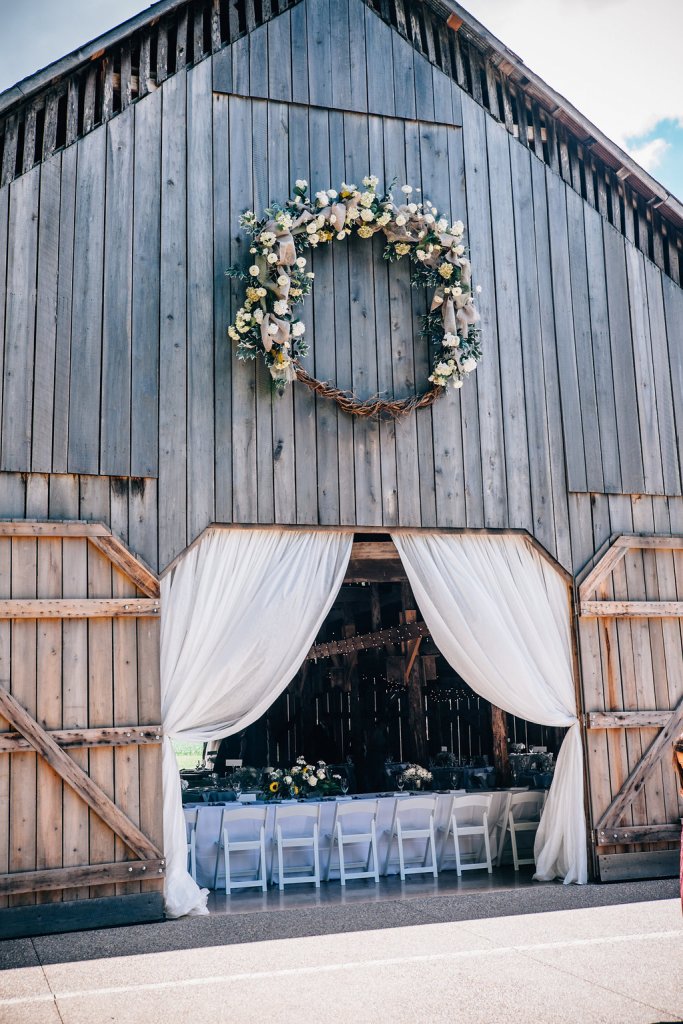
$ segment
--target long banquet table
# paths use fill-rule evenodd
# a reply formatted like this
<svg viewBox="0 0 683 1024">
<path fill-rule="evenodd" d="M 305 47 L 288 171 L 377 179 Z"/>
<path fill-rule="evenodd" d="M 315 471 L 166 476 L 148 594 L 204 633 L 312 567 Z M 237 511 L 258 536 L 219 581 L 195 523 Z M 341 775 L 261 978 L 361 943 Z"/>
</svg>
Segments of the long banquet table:
<svg viewBox="0 0 683 1024">
<path fill-rule="evenodd" d="M 361 813 L 363 800 L 378 800 L 378 810 L 376 823 L 380 874 L 385 872 L 388 845 L 397 800 L 408 804 L 408 810 L 401 810 L 402 821 L 408 829 L 411 823 L 409 809 L 411 799 L 415 796 L 436 796 L 435 819 L 437 853 L 439 857 L 453 797 L 468 795 L 465 790 L 455 790 L 445 793 L 367 794 L 323 800 L 306 800 L 305 805 L 320 809 L 319 847 L 322 874 L 324 879 L 329 854 L 330 842 L 336 802 L 356 802 Z M 225 885 L 223 855 L 218 856 L 218 873 L 216 869 L 222 819 L 229 826 L 230 815 L 246 803 L 243 797 L 240 803 L 185 805 L 184 812 L 188 824 L 196 823 L 196 871 L 198 885 L 214 889 L 214 878 L 218 889 Z M 489 816 L 489 829 L 492 859 L 495 863 L 500 838 L 503 833 L 509 795 L 523 788 L 489 791 L 492 798 Z M 276 807 L 297 803 L 294 801 L 268 802 L 266 821 L 266 848 L 269 867 L 273 841 Z M 290 866 L 306 866 L 310 857 L 307 851 L 288 851 Z M 386 874 L 399 874 L 397 847 L 395 841 Z M 329 878 L 339 879 L 338 861 L 334 855 Z M 367 845 L 364 851 L 356 851 L 350 846 L 345 852 L 348 857 L 361 856 L 367 852 Z M 449 856 L 444 865 L 445 870 L 456 868 L 453 859 Z M 462 848 L 476 839 L 461 840 Z M 260 802 L 250 806 L 263 807 Z M 242 854 L 243 858 L 256 855 Z"/>
</svg>

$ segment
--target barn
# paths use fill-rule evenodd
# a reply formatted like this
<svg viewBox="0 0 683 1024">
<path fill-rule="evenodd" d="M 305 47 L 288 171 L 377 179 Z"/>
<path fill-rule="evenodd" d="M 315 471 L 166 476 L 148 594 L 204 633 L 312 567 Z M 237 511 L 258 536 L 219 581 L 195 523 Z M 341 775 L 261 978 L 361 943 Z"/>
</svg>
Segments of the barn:
<svg viewBox="0 0 683 1024">
<path fill-rule="evenodd" d="M 315 728 L 367 771 L 377 723 L 395 760 L 422 762 L 437 754 L 488 759 L 509 783 L 511 747 L 537 745 L 557 758 L 536 842 L 536 868 L 542 878 L 579 882 L 667 876 L 677 871 L 681 810 L 671 765 L 671 741 L 683 726 L 683 474 L 678 441 L 683 425 L 682 205 L 454 0 L 161 0 L 134 18 L 0 94 L 0 935 L 159 919 L 168 913 L 197 910 L 199 889 L 187 873 L 179 781 L 170 739 L 217 740 L 252 728 L 260 766 L 291 763 Z M 309 353 L 287 319 L 241 360 L 229 335 L 249 284 L 226 270 L 246 271 L 254 254 L 244 213 L 273 207 L 276 265 L 308 296 L 299 313 Z M 330 242 L 335 204 L 363 208 L 362 187 L 375 194 L 364 209 L 391 209 L 404 234 L 346 237 L 318 250 L 299 224 L 314 280 L 294 275 L 278 213 L 289 198 Z M 456 243 L 466 244 L 477 306 L 460 335 L 446 315 L 464 304 L 422 275 L 415 281 L 396 247 L 414 222 L 426 233 L 438 217 L 462 285 L 470 281 Z M 459 357 L 432 382 L 434 338 L 419 333 L 425 315 L 455 350 L 473 343 L 476 367 Z M 255 278 L 275 288 L 266 257 Z"/>
</svg>

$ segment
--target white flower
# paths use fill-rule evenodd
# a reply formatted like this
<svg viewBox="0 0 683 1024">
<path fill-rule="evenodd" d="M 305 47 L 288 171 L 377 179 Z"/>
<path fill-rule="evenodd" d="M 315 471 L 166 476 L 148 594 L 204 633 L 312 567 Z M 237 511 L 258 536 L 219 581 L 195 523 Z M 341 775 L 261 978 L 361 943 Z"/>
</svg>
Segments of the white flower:
<svg viewBox="0 0 683 1024">
<path fill-rule="evenodd" d="M 415 254 L 418 260 L 422 261 L 426 259 L 427 254 L 425 250 L 421 249 L 417 249 Z"/>
<path fill-rule="evenodd" d="M 408 209 L 411 214 L 415 214 L 416 213 L 418 208 L 416 204 L 415 203 L 411 203 L 409 204 L 408 205 Z"/>
<path fill-rule="evenodd" d="M 341 188 L 342 192 L 353 192 L 356 188 L 355 184 L 349 184 L 343 181 L 341 184 Z"/>
<path fill-rule="evenodd" d="M 258 294 L 261 298 L 265 297 L 267 293 L 265 288 L 263 287 L 258 287 L 260 288 L 256 289 Z M 285 277 L 285 284 L 287 279 Z M 279 283 L 280 279 L 278 279 Z"/>
<path fill-rule="evenodd" d="M 270 252 L 267 256 L 267 262 L 272 265 L 278 262 L 278 257 L 276 253 Z"/>
<path fill-rule="evenodd" d="M 480 294 L 482 290 L 482 286 L 481 285 L 477 285 L 475 289 L 476 294 Z"/>
<path fill-rule="evenodd" d="M 360 211 L 355 207 L 348 210 L 346 218 L 349 221 L 353 221 L 357 219 L 360 215 Z"/>
<path fill-rule="evenodd" d="M 365 208 L 370 207 L 375 199 L 374 193 L 367 191 L 361 195 L 360 200 L 360 205 Z"/>
<path fill-rule="evenodd" d="M 288 785 L 292 783 L 292 776 L 287 774 L 284 778 L 284 783 Z"/>
<path fill-rule="evenodd" d="M 304 179 L 297 179 L 295 183 L 296 188 L 303 190 L 308 187 L 308 182 Z"/>
<path fill-rule="evenodd" d="M 256 254 L 258 250 L 257 249 L 256 247 L 251 247 L 249 250 L 250 254 Z"/>
<path fill-rule="evenodd" d="M 303 269 L 306 265 L 307 260 L 303 257 L 301 256 L 296 259 L 296 265 L 299 269 Z"/>
<path fill-rule="evenodd" d="M 319 215 L 316 219 L 316 225 L 318 229 L 323 228 L 325 224 L 325 217 L 321 215 Z"/>
<path fill-rule="evenodd" d="M 455 247 L 454 252 L 458 255 L 462 255 L 465 251 L 465 249 L 463 245 L 460 244 Z"/>
<path fill-rule="evenodd" d="M 460 344 L 460 340 L 457 334 L 446 332 L 443 338 L 443 345 L 447 347 L 458 347 Z"/>
<path fill-rule="evenodd" d="M 382 226 L 386 225 L 391 219 L 391 214 L 388 212 L 384 212 L 381 216 L 377 218 L 377 223 Z"/>
<path fill-rule="evenodd" d="M 452 225 L 452 233 L 458 236 L 462 235 L 464 231 L 464 226 L 463 221 L 459 220 Z"/>
<path fill-rule="evenodd" d="M 264 314 L 263 310 L 259 308 L 255 310 L 253 316 L 257 323 L 261 324 L 264 318 Z"/>
<path fill-rule="evenodd" d="M 463 384 L 463 380 L 459 377 L 453 376 L 452 381 L 452 385 L 454 389 L 458 389 L 462 388 Z"/>
<path fill-rule="evenodd" d="M 424 220 L 425 224 L 430 224 L 430 225 L 434 223 L 434 218 L 431 214 L 427 214 L 424 216 Z"/>
<path fill-rule="evenodd" d="M 320 191 L 316 193 L 316 199 L 319 205 L 326 206 L 328 202 L 328 196 L 326 191 Z"/>
<path fill-rule="evenodd" d="M 278 286 L 282 288 L 287 286 L 289 279 L 287 275 L 281 274 L 277 279 Z M 265 295 L 265 290 L 264 293 Z"/>
<path fill-rule="evenodd" d="M 361 213 L 361 219 L 366 222 L 374 221 L 374 214 L 372 210 L 367 209 L 363 209 Z"/>
<path fill-rule="evenodd" d="M 289 309 L 288 304 L 286 300 L 279 300 L 274 303 L 274 311 L 276 315 L 280 316 L 284 316 L 288 313 Z"/>
<path fill-rule="evenodd" d="M 338 194 L 336 190 L 332 189 L 328 189 L 327 191 L 327 195 L 330 199 L 334 199 L 336 198 Z"/>
<path fill-rule="evenodd" d="M 260 272 L 258 266 L 254 264 L 249 267 L 249 274 L 254 277 L 258 277 Z"/>
<path fill-rule="evenodd" d="M 344 231 L 340 231 L 342 232 L 337 233 L 336 238 L 338 240 L 344 240 L 346 236 Z"/>
<path fill-rule="evenodd" d="M 446 363 L 440 361 L 437 365 L 434 370 L 435 374 L 445 377 L 449 376 L 452 372 L 453 368 Z"/>
<path fill-rule="evenodd" d="M 438 220 L 437 227 L 440 232 L 445 232 L 448 226 L 448 221 L 443 217 Z"/>
<path fill-rule="evenodd" d="M 306 273 L 306 278 L 312 281 L 315 277 L 315 273 L 310 271 Z"/>
<path fill-rule="evenodd" d="M 279 329 L 277 325 L 275 324 L 270 324 L 267 328 L 267 332 L 269 335 L 273 335 L 273 336 L 277 334 Z"/>
<path fill-rule="evenodd" d="M 274 233 L 265 231 L 260 234 L 259 238 L 263 245 L 268 247 L 273 245 L 276 237 Z"/>
<path fill-rule="evenodd" d="M 316 773 L 318 779 L 322 780 L 323 779 L 324 779 L 326 774 L 324 769 L 318 769 Z"/>
<path fill-rule="evenodd" d="M 399 226 L 403 226 L 407 223 L 407 219 L 406 218 L 403 214 L 399 214 L 396 218 L 396 224 Z"/>
<path fill-rule="evenodd" d="M 458 285 L 457 285 L 452 288 L 452 294 L 455 296 L 460 296 L 462 293 L 462 288 Z"/>
<path fill-rule="evenodd" d="M 302 336 L 305 332 L 305 325 L 300 321 L 292 324 L 291 332 L 293 337 L 298 337 Z"/>
<path fill-rule="evenodd" d="M 296 765 L 292 767 L 291 771 L 292 775 L 299 774 L 301 771 L 301 767 L 298 765 Z"/>
<path fill-rule="evenodd" d="M 371 175 L 363 178 L 362 181 L 363 186 L 374 189 L 377 185 L 379 180 L 377 176 Z"/>
<path fill-rule="evenodd" d="M 307 780 L 309 785 L 314 788 L 317 784 L 318 780 L 314 775 L 310 775 Z"/>
<path fill-rule="evenodd" d="M 309 235 L 315 233 L 317 229 L 317 223 L 314 219 L 306 225 L 306 231 Z"/>
<path fill-rule="evenodd" d="M 401 187 L 401 191 L 406 195 L 410 195 L 413 191 L 413 187 L 409 185 L 405 185 Z"/>
<path fill-rule="evenodd" d="M 317 233 L 309 234 L 309 242 L 311 246 L 316 246 L 320 241 L 319 237 Z"/>
<path fill-rule="evenodd" d="M 467 373 L 474 371 L 477 365 L 477 361 L 472 357 L 467 357 L 461 364 L 462 370 Z"/>
</svg>

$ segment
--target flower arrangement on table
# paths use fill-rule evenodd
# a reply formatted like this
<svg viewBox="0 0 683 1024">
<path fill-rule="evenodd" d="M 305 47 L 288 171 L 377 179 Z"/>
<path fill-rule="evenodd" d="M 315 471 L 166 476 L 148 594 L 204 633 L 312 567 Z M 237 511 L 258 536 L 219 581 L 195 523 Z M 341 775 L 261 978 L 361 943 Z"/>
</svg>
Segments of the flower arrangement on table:
<svg viewBox="0 0 683 1024">
<path fill-rule="evenodd" d="M 328 767 L 324 761 L 318 761 L 316 765 L 308 764 L 304 757 L 300 756 L 292 767 L 288 769 L 275 769 L 269 773 L 264 795 L 267 800 L 278 799 L 291 799 L 302 798 L 314 795 L 318 796 L 333 795 L 341 792 L 340 784 L 341 776 L 337 774 L 330 775 Z"/>
<path fill-rule="evenodd" d="M 393 262 L 409 257 L 412 286 L 434 289 L 430 310 L 422 319 L 422 335 L 433 343 L 430 401 L 444 392 L 449 385 L 457 389 L 477 365 L 481 355 L 469 260 L 463 242 L 464 226 L 461 220 L 450 223 L 429 200 L 415 202 L 412 185 L 403 185 L 398 203 L 391 190 L 377 193 L 378 177 L 370 175 L 362 179 L 362 188 L 343 182 L 338 190 L 332 188 L 309 196 L 307 180 L 296 180 L 293 197 L 273 204 L 260 219 L 252 210 L 244 213 L 239 221 L 251 237 L 249 268 L 229 267 L 227 275 L 247 282 L 245 298 L 228 330 L 240 360 L 263 358 L 279 394 L 296 378 L 356 415 L 400 415 L 425 403 L 424 397 L 383 402 L 376 399 L 363 401 L 305 373 L 299 362 L 307 353 L 304 324 L 293 310 L 312 289 L 314 273 L 307 269 L 306 251 L 353 234 L 367 240 L 380 231 L 387 238 L 383 259 Z"/>
<path fill-rule="evenodd" d="M 419 765 L 411 764 L 402 773 L 401 778 L 405 786 L 412 789 L 419 789 L 426 788 L 427 784 L 431 783 L 433 777 L 431 772 Z"/>
</svg>

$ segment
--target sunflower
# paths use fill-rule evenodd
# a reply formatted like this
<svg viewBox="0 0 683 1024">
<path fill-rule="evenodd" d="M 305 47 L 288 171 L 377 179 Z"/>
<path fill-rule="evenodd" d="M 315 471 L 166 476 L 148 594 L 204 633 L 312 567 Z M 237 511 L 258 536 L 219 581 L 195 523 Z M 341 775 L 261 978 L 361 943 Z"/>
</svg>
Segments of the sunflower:
<svg viewBox="0 0 683 1024">
<path fill-rule="evenodd" d="M 292 789 L 294 795 L 298 795 L 299 791 L 299 789 L 297 786 L 293 786 Z"/>
<path fill-rule="evenodd" d="M 277 792 L 279 788 L 279 784 L 276 780 L 269 784 L 271 785 L 269 787 L 270 792 L 275 793 Z"/>
</svg>

